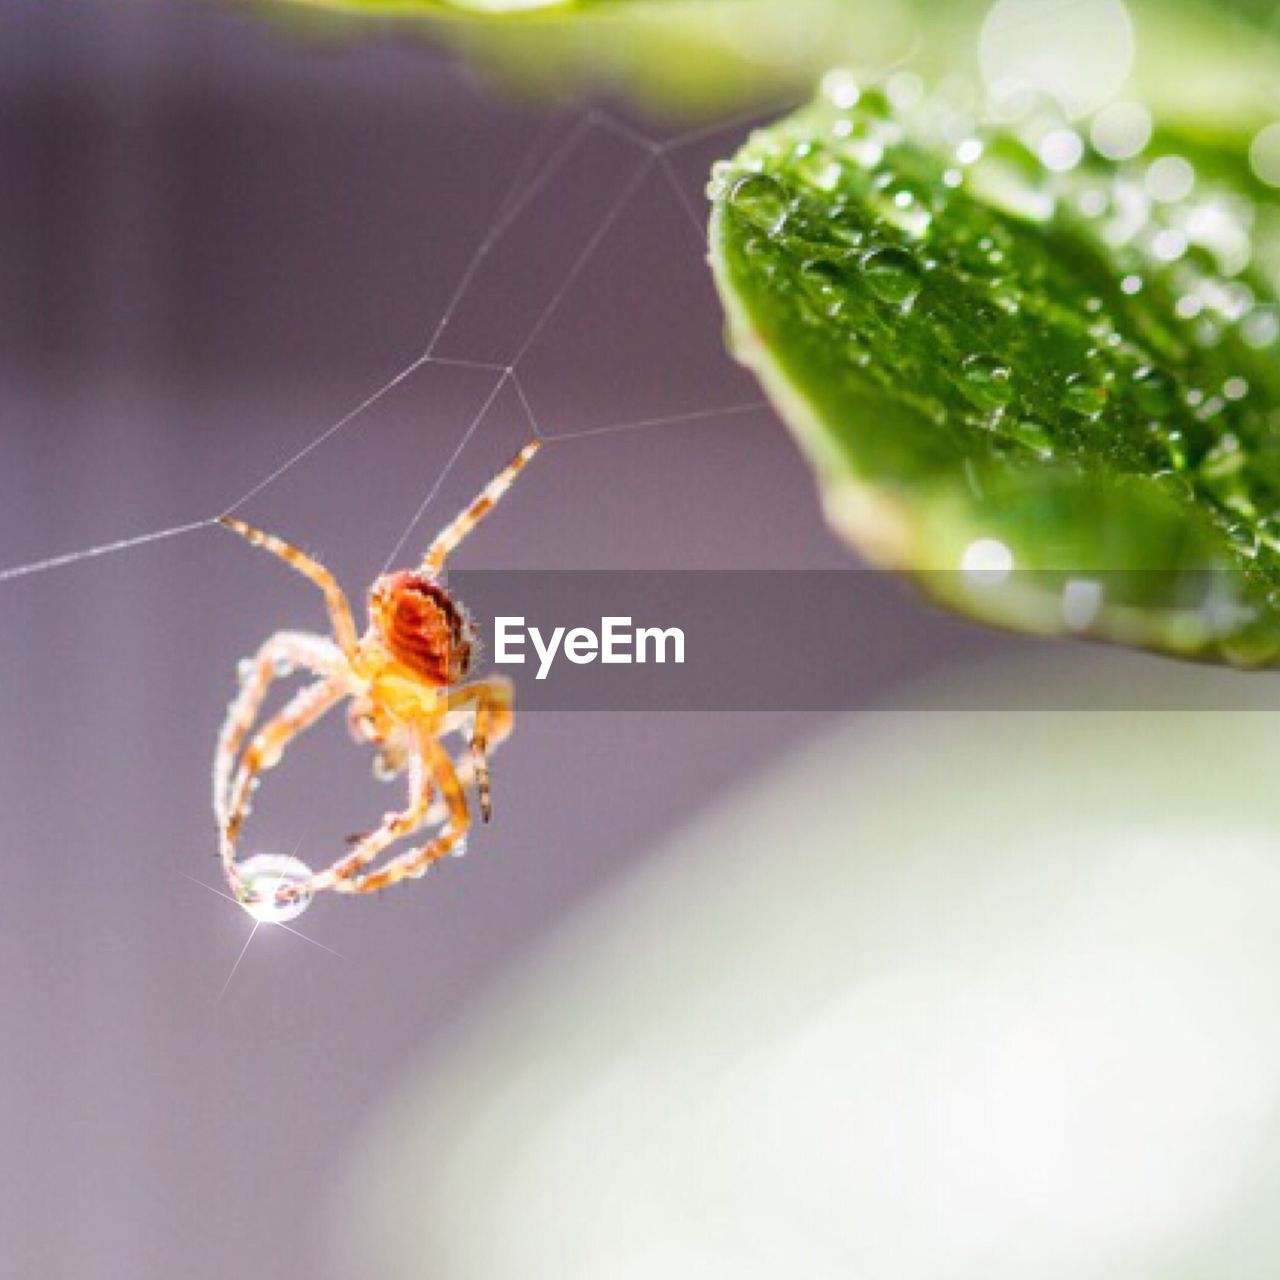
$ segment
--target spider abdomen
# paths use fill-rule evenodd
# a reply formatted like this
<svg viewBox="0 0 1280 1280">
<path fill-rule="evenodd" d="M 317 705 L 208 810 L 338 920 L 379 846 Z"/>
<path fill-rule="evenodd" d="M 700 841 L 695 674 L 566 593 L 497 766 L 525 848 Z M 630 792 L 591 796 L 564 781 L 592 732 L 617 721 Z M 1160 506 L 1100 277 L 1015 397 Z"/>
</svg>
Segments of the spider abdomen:
<svg viewBox="0 0 1280 1280">
<path fill-rule="evenodd" d="M 403 571 L 382 576 L 375 584 L 370 597 L 370 618 L 387 651 L 397 661 L 432 685 L 455 685 L 465 679 L 473 664 L 475 641 L 474 627 L 466 612 L 439 583 L 424 574 Z"/>
</svg>

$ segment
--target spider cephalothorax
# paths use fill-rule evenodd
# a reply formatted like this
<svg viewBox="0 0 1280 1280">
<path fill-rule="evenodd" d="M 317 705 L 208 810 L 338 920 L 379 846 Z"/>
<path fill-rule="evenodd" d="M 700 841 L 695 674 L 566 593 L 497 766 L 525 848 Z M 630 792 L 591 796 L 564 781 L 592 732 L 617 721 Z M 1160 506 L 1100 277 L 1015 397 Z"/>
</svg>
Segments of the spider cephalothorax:
<svg viewBox="0 0 1280 1280">
<path fill-rule="evenodd" d="M 439 582 L 447 557 L 496 503 L 537 449 L 538 441 L 527 444 L 466 509 L 438 535 L 418 568 L 382 575 L 370 591 L 369 630 L 359 637 L 346 596 L 324 566 L 280 539 L 226 516 L 222 522 L 256 545 L 273 552 L 316 584 L 325 595 L 333 637 L 277 631 L 242 668 L 240 691 L 228 710 L 214 764 L 214 804 L 224 871 L 233 893 L 254 912 L 296 912 L 317 891 L 368 892 L 423 873 L 431 863 L 462 850 L 471 820 L 466 788 L 475 785 L 482 818 L 490 817 L 488 752 L 510 734 L 513 722 L 511 682 L 497 676 L 464 684 L 474 664 L 477 643 L 470 617 Z M 288 742 L 348 698 L 353 736 L 377 749 L 375 769 L 384 778 L 407 773 L 410 793 L 407 808 L 386 814 L 378 828 L 354 841 L 354 848 L 323 871 L 311 872 L 298 860 L 259 855 L 272 865 L 264 870 L 238 862 L 237 845 L 260 773 L 277 765 Z M 296 668 L 316 676 L 249 740 L 275 675 Z M 370 866 L 397 841 L 432 823 L 440 828 L 425 845 Z M 469 736 L 469 751 L 456 764 L 440 741 L 454 731 Z"/>
<path fill-rule="evenodd" d="M 391 656 L 430 683 L 441 686 L 459 684 L 472 669 L 475 646 L 475 631 L 469 615 L 436 580 L 420 572 L 401 571 L 379 577 L 370 594 L 369 611 L 371 624 Z"/>
</svg>

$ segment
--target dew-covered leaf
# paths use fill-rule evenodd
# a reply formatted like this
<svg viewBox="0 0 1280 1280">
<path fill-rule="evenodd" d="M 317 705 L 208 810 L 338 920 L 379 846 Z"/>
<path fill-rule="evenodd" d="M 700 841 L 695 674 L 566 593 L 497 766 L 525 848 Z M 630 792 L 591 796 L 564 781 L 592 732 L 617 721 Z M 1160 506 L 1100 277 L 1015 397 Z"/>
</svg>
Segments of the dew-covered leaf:
<svg viewBox="0 0 1280 1280">
<path fill-rule="evenodd" d="M 812 105 L 755 136 L 713 178 L 712 258 L 737 355 L 756 372 L 818 471 L 831 521 L 869 559 L 915 574 L 930 592 L 956 607 L 1002 624 L 1044 632 L 1075 631 L 1175 653 L 1245 663 L 1273 662 L 1280 651 L 1280 213 L 1238 154 L 1161 137 L 1125 162 L 1102 159 L 1076 131 L 1038 115 L 1017 129 L 978 131 L 963 104 L 936 96 L 898 108 L 837 72 Z"/>
</svg>

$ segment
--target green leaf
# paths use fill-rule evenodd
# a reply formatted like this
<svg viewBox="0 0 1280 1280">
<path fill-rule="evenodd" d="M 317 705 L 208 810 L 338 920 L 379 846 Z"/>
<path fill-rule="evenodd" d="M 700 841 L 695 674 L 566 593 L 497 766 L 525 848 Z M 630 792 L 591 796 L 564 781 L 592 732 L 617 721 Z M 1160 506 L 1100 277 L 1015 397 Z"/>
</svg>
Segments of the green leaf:
<svg viewBox="0 0 1280 1280">
<path fill-rule="evenodd" d="M 1178 654 L 1249 664 L 1280 659 L 1280 214 L 1236 151 L 1159 137 L 1141 156 L 1119 164 L 1090 153 L 1076 134 L 1040 114 L 1020 128 L 975 132 L 969 102 L 934 96 L 904 111 L 837 72 L 814 104 L 755 136 L 713 176 L 712 260 L 737 355 L 755 371 L 817 470 L 832 523 L 873 561 L 914 574 L 939 599 L 992 622 L 1042 632 L 1074 631 Z"/>
<path fill-rule="evenodd" d="M 341 12 L 357 15 L 384 15 L 405 17 L 450 14 L 474 17 L 505 17 L 559 14 L 574 10 L 602 10 L 622 8 L 630 0 L 282 0 L 299 8 Z"/>
<path fill-rule="evenodd" d="M 749 102 L 769 103 L 804 94 L 815 77 L 834 64 L 854 64 L 866 75 L 909 64 L 914 71 L 937 79 L 978 72 L 983 31 L 994 10 L 989 0 L 650 0 L 259 0 L 271 12 L 339 36 L 383 29 L 389 24 L 428 34 L 521 91 L 557 95 L 600 86 L 661 114 L 681 117 L 731 114 Z M 1130 87 L 1166 116 L 1259 126 L 1280 115 L 1280 30 L 1271 0 L 1128 0 L 1076 5 L 1017 0 L 1028 12 L 994 19 L 1025 36 L 1026 71 L 1034 78 L 1042 70 L 1042 49 L 1060 35 L 1060 20 L 1074 11 L 1127 13 L 1136 30 L 1136 55 Z"/>
</svg>

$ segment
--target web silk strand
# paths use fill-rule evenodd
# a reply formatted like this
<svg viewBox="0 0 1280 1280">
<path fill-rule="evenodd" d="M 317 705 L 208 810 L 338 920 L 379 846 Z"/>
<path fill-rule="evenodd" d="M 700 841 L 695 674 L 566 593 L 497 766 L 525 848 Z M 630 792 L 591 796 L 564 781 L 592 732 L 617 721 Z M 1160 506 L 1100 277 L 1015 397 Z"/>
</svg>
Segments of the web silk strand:
<svg viewBox="0 0 1280 1280">
<path fill-rule="evenodd" d="M 556 121 L 552 118 L 539 130 L 505 192 L 482 239 L 468 263 L 424 351 L 237 498 L 217 515 L 0 570 L 0 584 L 216 526 L 219 518 L 239 510 L 427 365 L 475 369 L 499 375 L 476 416 L 472 419 L 391 555 L 398 554 L 482 423 L 503 387 L 511 383 L 534 436 L 552 442 L 644 429 L 754 411 L 767 406 L 763 401 L 603 425 L 573 432 L 546 435 L 515 369 L 531 350 L 626 207 L 657 166 L 701 239 L 703 226 L 669 156 L 675 151 L 793 104 L 759 109 L 658 141 L 595 108 L 578 118 L 544 158 L 540 158 Z M 491 252 L 558 172 L 593 128 L 600 128 L 645 153 L 508 364 L 435 354 L 440 342 Z"/>
</svg>

